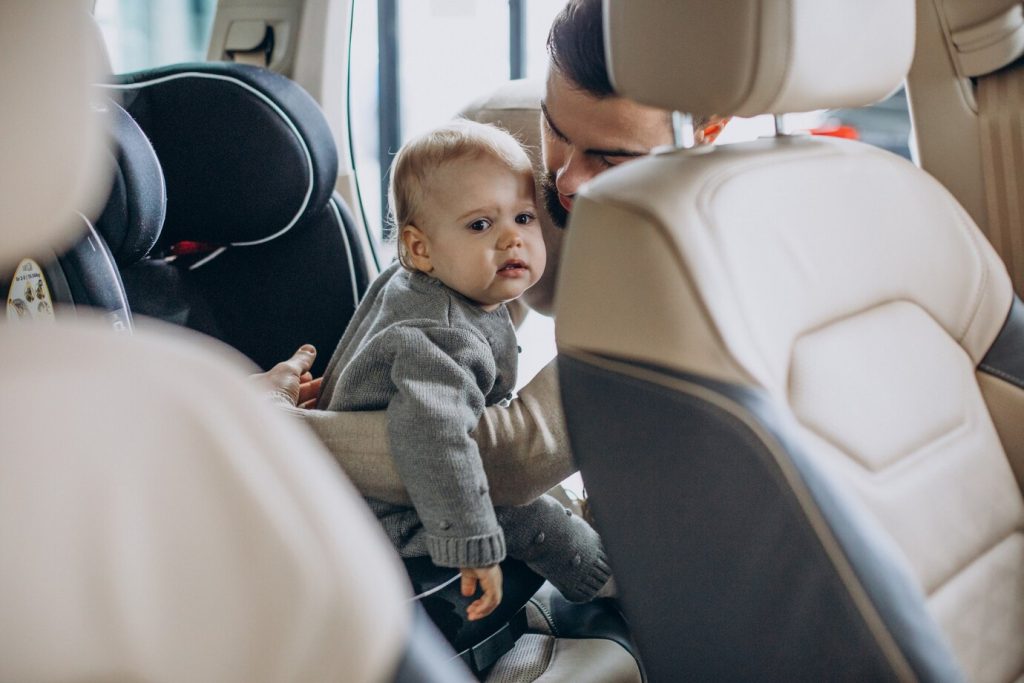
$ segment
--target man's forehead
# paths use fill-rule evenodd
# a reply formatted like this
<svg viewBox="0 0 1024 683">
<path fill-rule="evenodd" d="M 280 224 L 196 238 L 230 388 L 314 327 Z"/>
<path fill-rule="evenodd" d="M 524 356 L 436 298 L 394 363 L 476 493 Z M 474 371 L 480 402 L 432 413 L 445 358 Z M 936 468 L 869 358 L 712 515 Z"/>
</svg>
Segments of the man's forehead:
<svg viewBox="0 0 1024 683">
<path fill-rule="evenodd" d="M 669 144 L 671 140 L 671 126 L 669 112 L 641 105 L 621 97 L 597 97 L 575 87 L 553 68 L 546 80 L 542 104 L 550 123 L 574 145 L 590 148 L 619 149 L 645 152 L 659 145 Z"/>
</svg>

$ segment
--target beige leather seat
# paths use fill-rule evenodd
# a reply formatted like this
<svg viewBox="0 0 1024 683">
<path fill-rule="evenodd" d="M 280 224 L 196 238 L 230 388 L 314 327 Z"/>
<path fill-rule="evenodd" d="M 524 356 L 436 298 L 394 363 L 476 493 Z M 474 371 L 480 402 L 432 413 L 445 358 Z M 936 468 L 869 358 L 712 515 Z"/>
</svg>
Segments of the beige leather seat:
<svg viewBox="0 0 1024 683">
<path fill-rule="evenodd" d="M 557 312 L 561 383 L 570 434 L 618 580 L 621 596 L 651 680 L 926 680 L 1021 681 L 1024 673 L 1024 441 L 1023 313 L 1000 259 L 967 214 L 937 181 L 904 160 L 857 142 L 809 137 L 784 137 L 710 149 L 665 152 L 601 175 L 577 200 L 564 249 Z M 882 98 L 902 81 L 913 55 L 913 0 L 745 0 L 738 2 L 632 0 L 606 4 L 612 79 L 621 93 L 647 104 L 691 112 L 747 115 L 864 105 Z"/>
<path fill-rule="evenodd" d="M 0 324 L 0 500 L 0 681 L 300 681 L 469 680 L 467 673 L 447 661 L 451 654 L 432 630 L 419 642 L 402 568 L 355 492 L 311 436 L 275 413 L 244 379 L 249 368 L 233 353 L 199 344 L 194 336 L 116 335 L 105 325 L 59 310 L 54 325 Z M 111 171 L 100 164 L 104 140 L 89 103 L 100 59 L 89 18 L 77 0 L 8 0 L 0 4 L 0 149 L 0 268 L 10 268 L 21 258 L 77 238 L 64 232 L 75 212 L 96 205 Z"/>
</svg>

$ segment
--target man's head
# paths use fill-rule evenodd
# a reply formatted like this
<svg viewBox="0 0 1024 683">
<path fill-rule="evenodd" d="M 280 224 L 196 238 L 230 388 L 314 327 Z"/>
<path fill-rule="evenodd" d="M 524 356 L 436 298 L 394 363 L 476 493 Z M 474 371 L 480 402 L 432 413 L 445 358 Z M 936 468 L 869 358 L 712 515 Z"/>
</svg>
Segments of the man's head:
<svg viewBox="0 0 1024 683">
<path fill-rule="evenodd" d="M 542 150 L 544 162 L 543 192 L 545 204 L 556 224 L 564 228 L 576 192 L 583 183 L 611 167 L 647 154 L 655 147 L 671 144 L 673 138 L 670 112 L 639 104 L 616 95 L 608 77 L 604 46 L 601 0 L 570 0 L 553 22 L 547 41 L 550 65 L 542 108 Z"/>
<path fill-rule="evenodd" d="M 534 185 L 530 160 L 520 144 L 508 133 L 492 126 L 460 120 L 417 137 L 402 147 L 393 162 L 389 195 L 398 241 L 399 260 L 406 269 L 425 272 L 489 310 L 520 295 L 540 278 L 545 266 L 545 250 L 534 202 Z"/>
</svg>

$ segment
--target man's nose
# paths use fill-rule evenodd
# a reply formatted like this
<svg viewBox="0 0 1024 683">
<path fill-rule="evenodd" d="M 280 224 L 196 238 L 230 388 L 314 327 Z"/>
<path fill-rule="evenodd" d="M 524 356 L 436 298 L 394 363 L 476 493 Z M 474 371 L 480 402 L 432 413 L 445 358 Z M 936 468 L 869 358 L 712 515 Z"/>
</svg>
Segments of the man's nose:
<svg viewBox="0 0 1024 683">
<path fill-rule="evenodd" d="M 573 150 L 566 155 L 564 162 L 556 173 L 555 184 L 556 188 L 560 194 L 567 196 L 575 195 L 583 184 L 595 175 L 592 170 L 588 168 L 585 157 Z"/>
</svg>

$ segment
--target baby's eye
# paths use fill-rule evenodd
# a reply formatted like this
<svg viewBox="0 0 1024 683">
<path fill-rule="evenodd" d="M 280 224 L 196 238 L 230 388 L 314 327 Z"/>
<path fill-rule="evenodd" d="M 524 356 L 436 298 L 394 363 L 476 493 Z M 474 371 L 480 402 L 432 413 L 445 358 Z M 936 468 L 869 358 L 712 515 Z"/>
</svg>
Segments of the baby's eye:
<svg viewBox="0 0 1024 683">
<path fill-rule="evenodd" d="M 491 222 L 486 219 L 479 219 L 474 221 L 468 225 L 469 229 L 474 231 L 481 232 L 487 230 L 491 226 Z"/>
<path fill-rule="evenodd" d="M 535 215 L 531 213 L 527 212 L 523 212 L 516 216 L 515 221 L 517 224 L 526 225 L 535 220 Z"/>
</svg>

